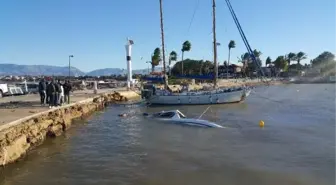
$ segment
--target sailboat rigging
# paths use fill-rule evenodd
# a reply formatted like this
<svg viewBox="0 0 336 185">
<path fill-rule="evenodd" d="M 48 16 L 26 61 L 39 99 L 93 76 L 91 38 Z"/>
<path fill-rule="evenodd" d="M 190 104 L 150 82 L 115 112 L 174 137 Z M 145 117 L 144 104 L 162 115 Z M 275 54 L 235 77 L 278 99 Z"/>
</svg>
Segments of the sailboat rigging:
<svg viewBox="0 0 336 185">
<path fill-rule="evenodd" d="M 160 8 L 160 19 L 161 35 L 162 52 L 163 67 L 164 75 L 164 89 L 168 89 L 168 77 L 166 73 L 166 67 L 165 56 L 165 52 L 164 35 L 163 18 L 163 11 L 162 4 L 162 0 L 159 0 Z"/>
<path fill-rule="evenodd" d="M 214 88 L 217 88 L 218 71 L 217 54 L 217 49 L 216 32 L 216 10 L 215 12 L 216 8 L 216 1 L 214 0 L 212 0 L 213 16 L 212 15 L 213 19 L 213 44 L 214 60 Z"/>
<path fill-rule="evenodd" d="M 165 58 L 164 49 L 165 51 L 164 44 L 163 15 L 162 14 L 162 0 L 159 0 L 160 4 L 160 12 L 161 34 L 162 49 L 163 59 L 163 67 L 165 86 L 164 90 L 157 89 L 156 87 L 152 85 L 144 86 L 144 89 L 142 91 L 142 96 L 146 99 L 149 104 L 153 105 L 157 104 L 166 105 L 187 105 L 214 104 L 235 103 L 243 101 L 249 96 L 251 90 L 245 87 L 227 88 L 218 88 L 218 72 L 217 51 L 216 28 L 216 1 L 212 0 L 213 22 L 213 28 L 214 66 L 214 78 L 213 76 L 214 84 L 214 90 L 204 90 L 196 92 L 191 92 L 189 91 L 175 94 L 171 92 L 167 91 L 168 85 L 168 79 L 166 73 Z"/>
<path fill-rule="evenodd" d="M 249 54 L 252 59 L 252 61 L 256 64 L 260 71 L 262 75 L 263 78 L 265 76 L 264 73 L 264 72 L 261 68 L 261 67 L 258 62 L 256 57 L 255 56 L 253 51 L 250 46 L 249 42 L 248 42 L 243 30 L 233 9 L 231 4 L 230 0 L 225 0 L 231 14 L 237 27 L 240 34 L 247 49 Z"/>
</svg>

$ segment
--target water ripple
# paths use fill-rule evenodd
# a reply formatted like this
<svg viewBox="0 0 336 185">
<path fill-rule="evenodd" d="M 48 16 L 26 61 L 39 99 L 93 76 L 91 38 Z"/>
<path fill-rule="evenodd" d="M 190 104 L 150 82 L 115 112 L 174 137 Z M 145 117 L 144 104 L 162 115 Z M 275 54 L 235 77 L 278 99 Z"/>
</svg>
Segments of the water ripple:
<svg viewBox="0 0 336 185">
<path fill-rule="evenodd" d="M 28 157 L 19 163 L 1 169 L 0 184 L 8 185 L 17 184 L 37 185 L 51 184 L 73 185 L 80 184 L 135 184 L 139 185 L 152 184 L 168 185 L 173 184 L 230 184 L 249 185 L 253 184 L 264 185 L 272 184 L 277 185 L 290 184 L 334 184 L 335 164 L 335 111 L 334 102 L 329 100 L 335 100 L 335 89 L 328 85 L 320 86 L 292 85 L 255 89 L 259 96 L 251 96 L 245 103 L 230 105 L 213 105 L 203 117 L 226 127 L 226 129 L 206 129 L 161 123 L 142 118 L 141 112 L 152 112 L 177 108 L 189 116 L 198 117 L 208 106 L 156 107 L 152 108 L 140 107 L 133 108 L 121 107 L 110 107 L 103 112 L 92 117 L 84 124 L 78 123 L 64 135 L 53 140 L 48 141 L 30 153 Z M 258 123 L 262 118 L 266 124 L 264 129 L 259 128 Z M 128 117 L 123 118 L 116 116 L 121 113 L 127 113 Z M 271 101 L 260 98 L 263 96 L 280 102 Z"/>
</svg>

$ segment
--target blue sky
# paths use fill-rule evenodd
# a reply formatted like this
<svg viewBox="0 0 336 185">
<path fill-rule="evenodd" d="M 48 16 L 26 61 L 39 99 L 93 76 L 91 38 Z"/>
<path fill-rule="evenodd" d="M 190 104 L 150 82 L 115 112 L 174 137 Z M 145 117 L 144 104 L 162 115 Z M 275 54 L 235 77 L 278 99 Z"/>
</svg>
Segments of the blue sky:
<svg viewBox="0 0 336 185">
<path fill-rule="evenodd" d="M 148 68 L 146 63 L 155 47 L 161 47 L 160 37 L 159 0 L 40 0 L 1 0 L 0 13 L 0 63 L 31 64 L 42 64 L 62 66 L 67 65 L 69 54 L 73 54 L 72 65 L 84 71 L 111 67 L 126 68 L 125 55 L 125 47 L 126 37 L 132 38 L 135 42 L 132 59 L 134 69 Z M 335 52 L 335 0 L 230 0 L 239 20 L 252 47 L 262 51 L 264 60 L 268 55 L 273 59 L 286 53 L 303 51 L 307 53 L 309 58 L 314 58 L 324 50 Z M 204 59 L 212 60 L 212 34 L 211 0 L 163 0 L 166 48 L 166 54 L 173 50 L 178 51 L 179 57 L 182 42 L 189 39 L 192 44 L 192 50 L 185 54 L 185 58 Z M 217 40 L 223 45 L 218 47 L 218 58 L 221 63 L 227 59 L 227 45 L 230 40 L 235 40 L 237 45 L 232 51 L 232 62 L 235 63 L 240 55 L 246 50 L 224 0 L 217 0 Z M 188 30 L 195 8 L 196 12 L 189 31 Z"/>
</svg>

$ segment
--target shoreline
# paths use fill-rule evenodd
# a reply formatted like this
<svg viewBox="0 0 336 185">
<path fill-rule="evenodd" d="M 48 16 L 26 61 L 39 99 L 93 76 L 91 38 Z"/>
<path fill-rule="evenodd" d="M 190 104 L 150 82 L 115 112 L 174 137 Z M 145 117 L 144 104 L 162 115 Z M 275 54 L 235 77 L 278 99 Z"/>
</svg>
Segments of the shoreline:
<svg viewBox="0 0 336 185">
<path fill-rule="evenodd" d="M 105 108 L 109 104 L 120 101 L 126 101 L 139 98 L 138 94 L 132 91 L 112 91 L 107 93 L 97 94 L 95 97 L 87 98 L 83 100 L 59 107 L 42 111 L 28 116 L 22 117 L 16 120 L 0 125 L 0 167 L 17 161 L 24 156 L 32 149 L 40 145 L 48 138 L 52 138 L 60 135 L 71 127 L 74 120 L 83 118 L 97 111 Z"/>
<path fill-rule="evenodd" d="M 278 79 L 276 80 L 270 79 L 266 79 L 263 81 L 262 81 L 259 79 L 234 79 L 228 80 L 222 79 L 224 80 L 219 81 L 219 83 L 221 87 L 225 87 L 240 86 L 244 85 L 247 86 L 259 86 L 266 85 L 264 86 L 272 85 L 276 85 L 287 84 L 290 82 L 286 80 L 282 80 Z"/>
</svg>

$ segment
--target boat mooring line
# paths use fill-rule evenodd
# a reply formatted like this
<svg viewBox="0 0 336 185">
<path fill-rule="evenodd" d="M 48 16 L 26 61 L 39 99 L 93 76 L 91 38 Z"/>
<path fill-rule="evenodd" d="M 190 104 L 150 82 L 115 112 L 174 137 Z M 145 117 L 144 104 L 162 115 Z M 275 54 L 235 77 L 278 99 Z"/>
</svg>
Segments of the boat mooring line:
<svg viewBox="0 0 336 185">
<path fill-rule="evenodd" d="M 272 101 L 278 103 L 282 103 L 284 102 L 275 100 L 262 96 L 259 95 L 256 91 L 252 90 L 251 92 L 252 92 L 259 97 L 262 98 Z"/>
<path fill-rule="evenodd" d="M 207 111 L 211 106 L 208 106 L 206 110 L 200 115 L 198 119 L 200 119 Z"/>
</svg>

